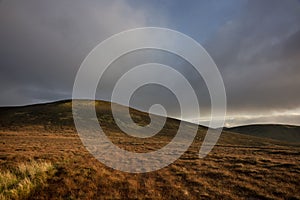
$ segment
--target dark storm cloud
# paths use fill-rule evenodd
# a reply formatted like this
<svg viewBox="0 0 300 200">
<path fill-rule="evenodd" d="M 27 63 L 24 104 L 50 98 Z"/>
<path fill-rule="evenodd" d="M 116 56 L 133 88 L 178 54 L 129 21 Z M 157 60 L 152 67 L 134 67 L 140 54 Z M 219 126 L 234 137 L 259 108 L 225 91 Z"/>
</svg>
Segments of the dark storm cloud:
<svg viewBox="0 0 300 200">
<path fill-rule="evenodd" d="M 269 114 L 275 111 L 289 111 L 300 107 L 300 65 L 300 2 L 295 0 L 286 1 L 276 0 L 263 1 L 259 0 L 201 1 L 96 1 L 62 0 L 40 1 L 30 0 L 24 1 L 10 0 L 0 1 L 0 89 L 1 93 L 0 105 L 16 105 L 70 98 L 76 73 L 83 59 L 97 44 L 115 33 L 132 28 L 146 26 L 160 26 L 175 29 L 191 36 L 203 44 L 217 64 L 223 76 L 227 92 L 228 102 L 228 112 L 231 116 L 251 114 L 251 119 L 241 117 L 239 123 L 252 121 L 259 122 L 260 118 L 254 119 L 256 114 Z M 181 67 L 171 62 L 172 66 L 185 74 L 193 83 L 199 79 L 194 75 L 187 64 L 183 62 Z M 204 84 L 197 84 L 198 97 L 202 100 L 201 106 L 208 110 L 209 102 Z M 273 119 L 286 122 L 289 117 L 279 116 Z M 111 86 L 112 82 L 108 79 L 106 85 Z M 168 102 L 167 97 L 162 97 L 164 102 Z M 230 124 L 234 123 L 229 118 Z"/>
<path fill-rule="evenodd" d="M 0 105 L 25 104 L 40 101 L 57 99 L 71 97 L 71 91 L 76 73 L 82 61 L 92 48 L 111 35 L 126 29 L 142 26 L 145 26 L 143 11 L 134 10 L 126 4 L 118 1 L 101 1 L 101 3 L 94 1 L 85 2 L 81 1 L 15 1 L 11 1 L 3 1 L 0 5 L 0 22 L 1 26 L 0 37 L 0 53 L 1 57 L 0 64 L 0 78 L 1 83 L 0 87 L 2 94 L 0 100 Z M 47 96 L 53 96 L 49 99 L 45 98 Z M 49 95 L 44 95 L 46 91 Z"/>
<path fill-rule="evenodd" d="M 226 87 L 229 103 L 229 112 L 250 112 L 254 113 L 278 110 L 292 109 L 300 107 L 300 93 L 298 92 L 300 87 L 300 33 L 300 5 L 299 1 L 250 1 L 241 9 L 240 14 L 220 27 L 217 33 L 207 41 L 205 45 L 222 72 Z"/>
</svg>

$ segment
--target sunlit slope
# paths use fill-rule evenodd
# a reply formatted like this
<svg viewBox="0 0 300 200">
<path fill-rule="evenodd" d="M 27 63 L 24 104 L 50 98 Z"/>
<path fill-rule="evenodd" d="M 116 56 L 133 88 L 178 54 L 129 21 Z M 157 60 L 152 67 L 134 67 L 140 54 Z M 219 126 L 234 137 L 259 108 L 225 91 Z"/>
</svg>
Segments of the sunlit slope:
<svg viewBox="0 0 300 200">
<path fill-rule="evenodd" d="M 45 130 L 51 133 L 63 134 L 76 133 L 72 113 L 72 101 L 68 100 L 64 100 L 64 101 L 26 106 L 16 107 L 6 107 L 0 108 L 0 130 L 39 130 L 43 131 Z M 272 130 L 277 137 L 272 137 L 277 140 L 280 135 L 282 129 L 288 133 L 287 129 L 294 130 L 292 135 L 288 141 L 294 141 L 299 138 L 296 132 L 298 127 L 277 126 L 273 125 L 271 126 L 259 126 L 255 129 L 256 126 L 242 127 L 234 128 L 223 132 L 219 141 L 219 144 L 224 143 L 234 145 L 244 145 L 251 146 L 275 144 L 281 143 L 277 141 L 258 137 L 271 135 Z M 111 103 L 103 101 L 96 101 L 95 104 L 98 120 L 103 129 L 108 135 L 123 134 L 122 132 L 116 124 L 111 112 Z M 179 120 L 171 118 L 167 118 L 165 126 L 157 135 L 159 137 L 166 137 L 171 139 L 177 132 L 180 122 Z M 134 122 L 143 126 L 149 124 L 150 120 L 149 114 L 130 108 L 130 114 Z M 202 141 L 205 136 L 207 128 L 203 126 L 198 126 L 198 134 L 195 139 Z M 117 111 L 121 114 L 127 112 L 128 107 L 117 105 Z M 80 103 L 84 110 L 86 105 L 91 103 L 91 101 L 81 100 Z M 239 132 L 243 133 L 248 130 L 254 130 L 253 133 L 248 135 L 235 133 L 233 132 Z M 198 125 L 186 122 L 182 122 L 186 127 Z M 153 119 L 159 121 L 161 117 L 159 116 L 152 115 Z M 126 119 L 117 119 L 122 121 L 125 125 L 127 123 Z"/>
<path fill-rule="evenodd" d="M 190 134 L 189 130 L 196 127 L 198 131 L 192 145 L 177 161 L 157 171 L 144 174 L 131 174 L 109 168 L 94 158 L 83 145 L 75 129 L 72 114 L 72 101 L 62 101 L 52 103 L 35 105 L 22 107 L 0 108 L 0 171 L 6 172 L 13 169 L 17 169 L 20 164 L 34 160 L 53 164 L 53 171 L 47 174 L 47 181 L 28 193 L 28 199 L 300 199 L 299 192 L 300 171 L 299 164 L 300 148 L 295 144 L 226 131 L 223 131 L 217 144 L 205 158 L 200 159 L 198 153 L 208 128 L 185 122 L 182 122 L 188 136 Z M 134 152 L 150 152 L 161 148 L 170 142 L 177 132 L 180 121 L 175 119 L 168 118 L 164 127 L 156 136 L 144 139 L 132 137 L 122 132 L 115 123 L 111 110 L 111 104 L 107 102 L 97 101 L 96 106 L 98 119 L 104 132 L 114 144 L 126 150 Z M 150 119 L 148 113 L 130 109 L 131 116 L 135 122 L 143 126 L 149 123 Z M 115 119 L 126 125 L 129 120 L 124 117 L 129 108 L 118 105 L 117 110 L 120 118 Z M 85 110 L 92 102 L 82 100 L 79 109 Z M 151 116 L 155 123 L 162 119 L 158 116 Z M 106 159 L 115 159 L 113 156 Z"/>
</svg>

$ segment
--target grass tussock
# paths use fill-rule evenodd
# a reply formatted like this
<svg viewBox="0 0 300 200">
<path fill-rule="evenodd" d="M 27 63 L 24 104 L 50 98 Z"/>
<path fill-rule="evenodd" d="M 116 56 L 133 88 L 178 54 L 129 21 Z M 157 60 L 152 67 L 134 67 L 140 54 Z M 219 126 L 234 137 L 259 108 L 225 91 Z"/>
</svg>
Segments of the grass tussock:
<svg viewBox="0 0 300 200">
<path fill-rule="evenodd" d="M 19 164 L 14 170 L 0 172 L 0 200 L 9 199 L 25 199 L 29 197 L 32 193 L 38 189 L 43 187 L 46 183 L 46 181 L 49 175 L 49 172 L 53 171 L 54 168 L 52 164 L 48 162 L 41 162 L 31 161 L 31 162 Z"/>
</svg>

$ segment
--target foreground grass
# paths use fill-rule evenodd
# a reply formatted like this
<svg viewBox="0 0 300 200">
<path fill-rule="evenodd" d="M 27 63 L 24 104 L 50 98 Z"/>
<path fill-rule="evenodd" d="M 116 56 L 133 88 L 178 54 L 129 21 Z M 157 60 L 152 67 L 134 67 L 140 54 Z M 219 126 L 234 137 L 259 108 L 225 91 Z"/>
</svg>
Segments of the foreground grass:
<svg viewBox="0 0 300 200">
<path fill-rule="evenodd" d="M 38 189 L 43 187 L 46 183 L 46 181 L 49 175 L 49 172 L 53 171 L 54 168 L 52 164 L 47 162 L 41 162 L 31 161 L 31 162 L 19 164 L 16 169 L 8 171 L 0 172 L 0 200 L 9 199 L 21 199 L 28 198 L 32 193 Z"/>
<path fill-rule="evenodd" d="M 54 164 L 54 170 L 48 173 L 48 179 L 41 185 L 32 190 L 27 198 L 32 200 L 55 199 L 78 199 L 82 200 L 117 199 L 196 199 L 234 199 L 238 200 L 261 199 L 300 199 L 300 148 L 295 146 L 276 145 L 264 139 L 223 132 L 218 144 L 208 156 L 203 159 L 198 159 L 198 152 L 202 141 L 196 141 L 182 157 L 167 167 L 154 172 L 143 174 L 131 174 L 111 169 L 97 160 L 85 149 L 80 140 L 75 134 L 68 135 L 64 134 L 59 135 L 45 132 L 20 131 L 16 132 L 0 132 L 0 171 L 5 172 L 9 171 L 15 175 L 21 163 L 35 159 L 48 161 Z M 111 132 L 110 139 L 122 148 L 138 152 L 153 150 L 162 145 L 167 139 L 162 138 L 158 141 L 153 138 L 149 141 L 142 142 L 129 139 L 117 132 Z M 18 185 L 19 181 L 14 187 Z"/>
</svg>

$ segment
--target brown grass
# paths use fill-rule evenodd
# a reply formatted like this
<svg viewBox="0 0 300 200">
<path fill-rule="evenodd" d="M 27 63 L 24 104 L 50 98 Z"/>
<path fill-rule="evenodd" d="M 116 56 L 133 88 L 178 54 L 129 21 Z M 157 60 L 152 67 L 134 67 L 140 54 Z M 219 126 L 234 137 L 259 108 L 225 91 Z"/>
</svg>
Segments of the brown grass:
<svg viewBox="0 0 300 200">
<path fill-rule="evenodd" d="M 53 169 L 52 163 L 46 162 L 40 162 L 33 161 L 26 163 L 19 163 L 17 168 L 0 172 L 0 200 L 11 199 L 24 199 L 28 198 L 31 194 L 41 188 L 45 187 L 47 178 L 48 178 L 49 174 Z"/>
<path fill-rule="evenodd" d="M 79 138 L 75 134 L 71 136 L 56 135 L 38 132 L 1 132 L 1 148 L 0 166 L 2 170 L 6 171 L 32 159 L 41 159 L 54 163 L 56 171 L 43 190 L 38 190 L 30 195 L 30 199 L 143 199 L 147 198 L 154 199 L 247 199 L 300 199 L 298 184 L 300 180 L 300 151 L 299 147 L 277 146 L 266 146 L 250 147 L 242 144 L 236 145 L 220 144 L 205 158 L 201 160 L 197 158 L 197 152 L 199 148 L 200 142 L 195 141 L 192 147 L 177 161 L 169 166 L 158 171 L 145 174 L 130 174 L 116 171 L 107 167 L 96 160 L 84 149 Z M 136 143 L 131 149 L 138 149 L 144 146 Z M 115 140 L 120 140 L 119 136 Z"/>
<path fill-rule="evenodd" d="M 32 199 L 300 199 L 300 147 L 286 143 L 227 132 L 223 132 L 219 142 L 208 156 L 203 159 L 198 159 L 198 152 L 205 134 L 205 128 L 199 127 L 197 138 L 187 152 L 178 160 L 169 166 L 154 172 L 143 174 L 130 174 L 114 170 L 105 166 L 88 153 L 82 144 L 71 123 L 55 121 L 56 116 L 48 105 L 47 110 L 50 120 L 43 115 L 41 106 L 36 112 L 42 112 L 41 116 L 35 118 L 34 124 L 29 124 L 30 118 L 23 124 L 11 115 L 15 121 L 15 127 L 11 124 L 6 127 L 4 122 L 0 131 L 0 166 L 1 174 L 19 169 L 20 163 L 26 163 L 34 160 L 52 163 L 54 168 L 53 175 L 44 182 L 41 189 L 34 190 L 25 198 Z M 114 125 L 109 112 L 105 109 L 100 109 L 99 121 L 103 123 L 105 132 L 114 143 L 124 149 L 137 152 L 147 152 L 160 148 L 170 141 L 178 126 L 177 120 L 170 120 L 162 132 L 156 137 L 140 140 L 122 134 Z M 30 107 L 25 110 L 18 110 L 19 113 L 30 112 Z M 68 117 L 65 110 L 59 116 Z M 50 125 L 46 126 L 45 120 L 51 121 Z M 35 116 L 32 112 L 29 117 Z M 64 104 L 60 107 L 70 106 Z M 13 175 L 9 180 L 14 180 Z"/>
</svg>

